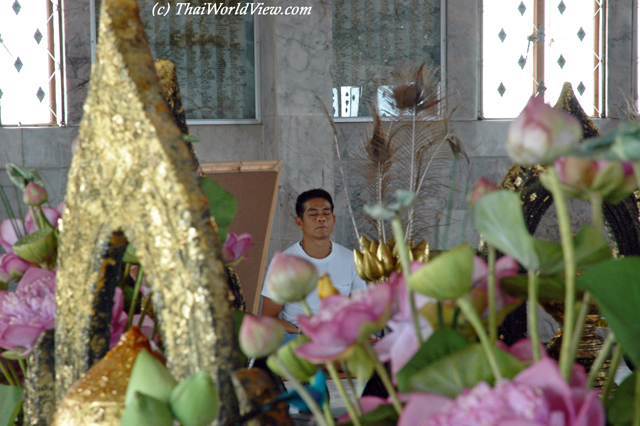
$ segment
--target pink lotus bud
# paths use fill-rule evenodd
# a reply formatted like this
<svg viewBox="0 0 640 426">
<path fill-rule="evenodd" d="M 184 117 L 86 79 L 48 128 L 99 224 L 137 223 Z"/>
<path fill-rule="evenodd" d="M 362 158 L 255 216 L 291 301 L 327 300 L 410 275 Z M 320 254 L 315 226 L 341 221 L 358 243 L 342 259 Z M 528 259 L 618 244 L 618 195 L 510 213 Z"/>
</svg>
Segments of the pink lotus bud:
<svg viewBox="0 0 640 426">
<path fill-rule="evenodd" d="M 48 195 L 45 189 L 41 186 L 32 181 L 27 184 L 27 185 L 24 191 L 23 196 L 23 200 L 26 205 L 34 207 L 35 206 L 40 206 L 48 200 Z"/>
<path fill-rule="evenodd" d="M 316 288 L 319 275 L 315 266 L 310 262 L 300 257 L 281 253 L 276 253 L 273 258 L 265 284 L 267 292 L 271 298 L 277 303 L 282 304 L 299 301 L 303 299 Z"/>
<path fill-rule="evenodd" d="M 480 177 L 476 182 L 470 197 L 469 203 L 472 208 L 480 198 L 485 195 L 489 193 L 500 189 L 497 185 L 483 177 Z"/>
<path fill-rule="evenodd" d="M 245 252 L 254 245 L 251 234 L 249 233 L 244 233 L 240 235 L 236 235 L 235 233 L 229 232 L 223 247 L 223 260 L 225 264 L 232 264 L 241 260 Z"/>
<path fill-rule="evenodd" d="M 632 162 L 598 161 L 569 157 L 560 157 L 554 164 L 559 179 L 566 194 L 576 198 L 588 199 L 593 194 L 599 195 L 606 201 L 616 203 L 627 197 L 638 187 Z"/>
<path fill-rule="evenodd" d="M 4 277 L 8 276 L 10 278 L 21 278 L 26 271 L 26 270 L 35 265 L 22 259 L 14 253 L 8 253 L 0 256 L 0 276 Z M 8 280 L 0 279 L 0 280 L 4 281 Z"/>
<path fill-rule="evenodd" d="M 509 129 L 507 137 L 507 150 L 511 158 L 517 163 L 524 166 L 532 166 L 538 164 L 547 164 L 570 151 L 578 142 L 582 135 L 582 129 L 578 120 L 565 112 L 545 104 L 541 97 L 531 97 L 523 111 L 512 123 Z"/>
<path fill-rule="evenodd" d="M 284 327 L 275 318 L 267 317 L 260 317 L 249 314 L 246 314 L 240 327 L 239 338 L 239 344 L 244 354 L 251 358 L 261 358 L 269 355 L 278 349 L 284 337 Z"/>
</svg>

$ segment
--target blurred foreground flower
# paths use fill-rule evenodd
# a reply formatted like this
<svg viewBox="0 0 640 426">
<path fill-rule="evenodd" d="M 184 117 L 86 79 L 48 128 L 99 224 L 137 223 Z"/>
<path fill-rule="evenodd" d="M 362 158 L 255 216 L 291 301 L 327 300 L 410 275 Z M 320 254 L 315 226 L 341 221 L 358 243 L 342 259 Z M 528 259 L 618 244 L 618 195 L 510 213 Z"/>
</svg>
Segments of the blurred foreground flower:
<svg viewBox="0 0 640 426">
<path fill-rule="evenodd" d="M 533 96 L 529 101 L 522 112 L 510 125 L 507 137 L 507 150 L 511 158 L 517 163 L 524 166 L 532 166 L 538 164 L 547 164 L 570 151 L 578 142 L 582 135 L 582 129 L 579 120 L 565 112 L 545 104 L 542 98 Z"/>
<path fill-rule="evenodd" d="M 280 304 L 295 302 L 303 299 L 316 288 L 318 280 L 318 272 L 315 266 L 310 262 L 300 257 L 281 253 L 276 253 L 273 258 L 265 283 L 266 289 L 271 299 Z"/>
<path fill-rule="evenodd" d="M 254 245 L 251 234 L 249 233 L 245 233 L 238 235 L 234 233 L 230 232 L 228 234 L 222 250 L 223 260 L 225 264 L 235 264 L 244 258 L 244 254 L 248 249 Z"/>
<path fill-rule="evenodd" d="M 22 259 L 14 253 L 7 253 L 0 256 L 0 282 L 7 282 L 12 279 L 20 279 L 26 271 L 31 267 L 35 265 Z"/>
<path fill-rule="evenodd" d="M 351 296 L 335 295 L 329 296 L 322 300 L 319 312 L 312 317 L 298 315 L 297 319 L 301 331 L 311 339 L 310 343 L 303 344 L 295 349 L 295 354 L 310 361 L 319 363 L 327 361 L 348 359 L 351 354 L 349 350 L 355 345 L 369 339 L 370 334 L 381 329 L 389 318 L 393 291 L 391 286 L 387 281 L 366 289 L 354 292 Z"/>
<path fill-rule="evenodd" d="M 280 345 L 284 337 L 284 327 L 275 318 L 267 317 L 261 317 L 248 314 L 244 316 L 239 333 L 239 341 L 240 347 L 245 355 L 250 358 L 261 358 L 269 355 L 276 351 Z"/>
<path fill-rule="evenodd" d="M 584 389 L 585 379 L 583 374 L 580 380 L 573 380 L 570 386 L 560 375 L 556 361 L 549 358 L 545 358 L 517 375 L 513 381 L 503 380 L 498 382 L 493 389 L 483 381 L 471 389 L 467 389 L 456 398 L 443 403 L 444 399 L 441 395 L 421 394 L 414 394 L 406 406 L 398 423 L 399 426 L 433 426 L 448 425 L 469 426 L 481 424 L 488 426 L 512 425 L 543 426 L 603 426 L 605 422 L 605 413 L 597 391 Z"/>
<path fill-rule="evenodd" d="M 637 182 L 631 162 L 600 161 L 587 160 L 574 157 L 561 157 L 555 161 L 555 167 L 564 192 L 573 197 L 588 200 L 592 194 L 597 194 L 607 201 L 612 202 L 618 202 L 629 196 L 637 187 Z"/>
<path fill-rule="evenodd" d="M 394 311 L 390 320 L 386 325 L 392 330 L 376 344 L 374 348 L 381 362 L 391 361 L 391 373 L 395 376 L 414 355 L 418 351 L 419 345 L 412 318 L 409 292 L 404 275 L 394 272 L 391 276 L 389 282 L 393 285 L 394 297 Z M 433 332 L 433 326 L 421 316 L 418 317 L 422 339 L 426 340 Z M 419 294 L 415 294 L 416 306 L 417 310 L 421 309 L 429 302 L 436 302 L 436 300 Z M 418 262 L 412 262 L 411 267 L 413 273 L 425 264 Z"/>
<path fill-rule="evenodd" d="M 0 347 L 7 349 L 20 349 L 20 355 L 29 355 L 38 337 L 43 331 L 54 328 L 56 304 L 55 299 L 55 273 L 48 270 L 32 267 L 26 271 L 15 292 L 0 291 Z"/>
</svg>

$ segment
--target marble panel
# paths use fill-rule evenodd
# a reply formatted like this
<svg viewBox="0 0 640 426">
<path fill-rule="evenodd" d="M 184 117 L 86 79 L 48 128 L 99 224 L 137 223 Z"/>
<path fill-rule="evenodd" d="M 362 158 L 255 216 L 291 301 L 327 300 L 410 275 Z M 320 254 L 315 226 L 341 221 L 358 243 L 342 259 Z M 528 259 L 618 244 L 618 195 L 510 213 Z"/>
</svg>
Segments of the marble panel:
<svg viewBox="0 0 640 426">
<path fill-rule="evenodd" d="M 67 167 L 70 165 L 72 156 L 71 149 L 71 144 L 73 139 L 77 134 L 79 128 L 71 127 L 59 127 L 55 128 L 27 128 L 23 129 L 23 142 L 24 166 L 28 167 L 39 168 Z"/>
<path fill-rule="evenodd" d="M 262 137 L 263 154 L 265 159 L 280 159 L 280 153 L 277 136 L 277 116 L 262 116 L 262 128 L 263 132 Z"/>
<path fill-rule="evenodd" d="M 465 209 L 454 209 L 448 218 L 443 217 L 438 226 L 434 226 L 429 233 L 424 237 L 429 243 L 431 248 L 435 250 L 449 249 L 465 242 L 469 243 L 473 247 L 477 247 L 479 242 L 479 235 L 472 224 L 469 210 Z M 436 238 L 437 240 L 437 248 L 436 245 Z"/>
<path fill-rule="evenodd" d="M 475 2 L 471 5 L 467 0 L 448 0 L 447 5 L 447 33 L 446 37 L 447 67 L 446 89 L 449 94 L 458 93 L 460 97 L 459 107 L 455 114 L 456 119 L 467 119 L 475 120 L 478 116 L 478 88 L 480 84 L 479 69 L 479 29 L 480 18 L 478 14 L 478 8 Z"/>
<path fill-rule="evenodd" d="M 227 161 L 252 160 L 259 160 L 263 159 L 262 147 L 262 125 L 256 124 L 249 124 L 245 125 L 189 125 L 190 135 L 201 139 L 194 144 L 200 162 Z"/>
<path fill-rule="evenodd" d="M 315 96 L 319 96 L 328 108 L 332 103 L 332 77 L 331 73 L 332 55 L 332 8 L 321 0 L 315 0 L 306 4 L 313 7 L 311 15 L 287 16 L 279 16 L 275 27 L 277 42 L 277 109 L 279 114 L 301 114 L 318 113 L 322 111 L 321 107 Z M 279 7 L 300 6 L 300 2 L 296 0 L 283 0 L 278 2 Z"/>
<path fill-rule="evenodd" d="M 607 90 L 607 116 L 612 117 L 622 117 L 620 107 L 624 105 L 627 100 L 635 100 L 637 96 L 636 80 L 637 76 L 637 68 L 636 53 L 633 48 L 637 35 L 633 23 L 633 18 L 636 14 L 635 5 L 632 1 L 613 0 L 608 3 L 607 12 L 608 19 L 607 30 L 608 45 L 607 52 L 607 75 L 608 79 Z"/>
<path fill-rule="evenodd" d="M 49 196 L 48 205 L 55 207 L 65 199 L 67 185 L 69 168 L 66 167 L 62 168 L 45 168 L 37 169 L 44 182 Z"/>
<path fill-rule="evenodd" d="M 19 128 L 6 128 L 0 127 L 0 166 L 4 167 L 7 162 L 11 162 L 21 166 L 24 162 L 23 155 L 23 143 L 22 139 L 23 135 L 23 129 Z"/>
<path fill-rule="evenodd" d="M 507 156 L 506 143 L 507 133 L 511 120 L 490 120 L 468 121 L 458 121 L 454 120 L 452 127 L 454 132 L 463 144 L 467 155 L 471 157 L 480 157 L 487 156 L 491 157 L 502 156 Z"/>
<path fill-rule="evenodd" d="M 255 16 L 258 21 L 260 50 L 260 79 L 261 101 L 262 105 L 261 114 L 263 118 L 275 115 L 277 113 L 276 92 L 276 88 L 277 84 L 276 79 L 276 55 L 275 26 L 276 18 L 272 16 Z"/>
<path fill-rule="evenodd" d="M 66 83 L 67 123 L 76 124 L 80 122 L 82 115 L 82 107 L 86 97 L 91 69 L 91 45 L 90 22 L 90 3 L 85 0 L 69 0 L 64 2 L 65 34 L 65 67 Z"/>
</svg>

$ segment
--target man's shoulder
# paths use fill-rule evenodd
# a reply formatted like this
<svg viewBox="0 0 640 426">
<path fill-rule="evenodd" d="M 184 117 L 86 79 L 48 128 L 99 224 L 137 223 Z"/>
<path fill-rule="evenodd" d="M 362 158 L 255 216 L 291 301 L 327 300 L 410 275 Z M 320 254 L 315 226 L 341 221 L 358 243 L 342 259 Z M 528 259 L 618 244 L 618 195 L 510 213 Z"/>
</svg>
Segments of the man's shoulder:
<svg viewBox="0 0 640 426">
<path fill-rule="evenodd" d="M 342 256 L 348 255 L 352 256 L 353 254 L 352 250 L 348 249 L 345 247 L 337 243 L 333 242 L 332 241 L 333 247 L 333 251 L 337 254 L 341 255 Z"/>
</svg>

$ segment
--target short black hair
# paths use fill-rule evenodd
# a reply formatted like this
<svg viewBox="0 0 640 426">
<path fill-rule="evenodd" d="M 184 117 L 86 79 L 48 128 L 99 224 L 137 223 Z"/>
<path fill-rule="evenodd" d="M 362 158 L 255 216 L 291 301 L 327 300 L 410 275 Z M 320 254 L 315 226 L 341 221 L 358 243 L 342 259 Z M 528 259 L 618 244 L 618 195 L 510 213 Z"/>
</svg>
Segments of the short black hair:
<svg viewBox="0 0 640 426">
<path fill-rule="evenodd" d="M 312 189 L 302 193 L 297 197 L 296 206 L 296 212 L 297 216 L 302 218 L 305 210 L 304 204 L 308 201 L 312 199 L 321 198 L 326 200 L 330 203 L 331 207 L 331 211 L 333 214 L 334 206 L 331 195 L 326 191 L 322 189 Z"/>
</svg>

